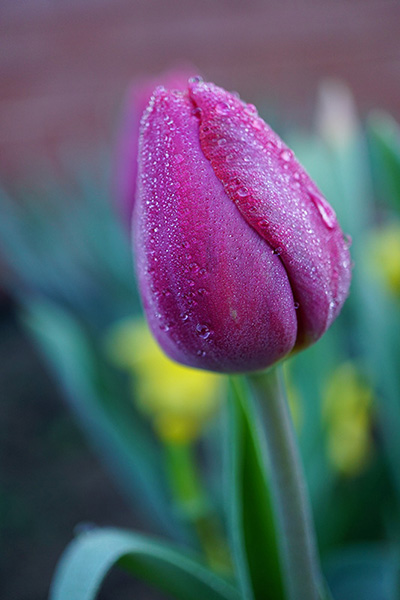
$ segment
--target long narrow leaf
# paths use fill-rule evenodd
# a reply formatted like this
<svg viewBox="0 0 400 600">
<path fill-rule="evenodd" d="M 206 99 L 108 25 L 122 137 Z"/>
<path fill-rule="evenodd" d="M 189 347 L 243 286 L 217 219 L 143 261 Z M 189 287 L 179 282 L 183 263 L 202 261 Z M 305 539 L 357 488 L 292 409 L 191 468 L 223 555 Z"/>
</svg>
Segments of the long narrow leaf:
<svg viewBox="0 0 400 600">
<path fill-rule="evenodd" d="M 118 389 L 107 389 L 104 380 L 104 365 L 96 365 L 96 356 L 83 329 L 71 314 L 48 302 L 31 304 L 26 307 L 25 323 L 37 341 L 64 388 L 72 410 L 98 453 L 102 456 L 112 475 L 136 508 L 139 504 L 146 509 L 161 529 L 171 535 L 181 537 L 183 532 L 171 509 L 171 501 L 166 492 L 167 486 L 158 449 L 134 410 L 130 401 L 118 398 Z M 98 379 L 103 374 L 103 381 Z"/>
<path fill-rule="evenodd" d="M 227 436 L 228 492 L 227 502 L 233 555 L 243 598 L 247 600 L 283 600 L 285 596 L 280 564 L 278 543 L 273 512 L 271 494 L 264 466 L 262 450 L 259 439 L 260 434 L 256 425 L 257 419 L 247 390 L 235 378 L 232 382 L 232 391 L 230 401 L 229 431 Z"/>
<path fill-rule="evenodd" d="M 73 541 L 66 550 L 57 569 L 50 593 L 50 600 L 94 600 L 105 577 L 113 566 L 117 564 L 124 569 L 179 600 L 239 600 L 239 596 L 233 586 L 204 567 L 197 559 L 188 557 L 187 552 L 179 551 L 164 543 L 122 530 L 108 528 L 93 530 L 83 534 Z"/>
</svg>

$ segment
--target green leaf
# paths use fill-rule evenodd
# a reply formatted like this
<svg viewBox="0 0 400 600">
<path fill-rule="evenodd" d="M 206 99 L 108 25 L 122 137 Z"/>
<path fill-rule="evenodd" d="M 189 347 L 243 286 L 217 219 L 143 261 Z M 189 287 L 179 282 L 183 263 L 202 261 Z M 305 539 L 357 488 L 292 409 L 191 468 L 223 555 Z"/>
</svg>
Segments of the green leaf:
<svg viewBox="0 0 400 600">
<path fill-rule="evenodd" d="M 71 314 L 57 306 L 48 302 L 37 302 L 26 305 L 24 322 L 29 332 L 38 343 L 62 385 L 71 408 L 97 452 L 103 459 L 110 472 L 135 507 L 142 506 L 161 530 L 181 539 L 185 533 L 171 510 L 171 500 L 166 491 L 168 487 L 159 449 L 142 420 L 134 409 L 131 398 L 122 396 L 122 389 L 118 386 L 113 386 L 107 379 L 107 365 L 97 353 L 86 332 L 79 323 Z"/>
<path fill-rule="evenodd" d="M 399 596 L 399 581 L 398 552 L 393 548 L 369 544 L 346 548 L 342 548 L 326 562 L 326 570 L 329 583 L 334 597 L 343 600 L 397 600 Z"/>
<path fill-rule="evenodd" d="M 233 555 L 242 595 L 245 600 L 283 600 L 285 597 L 271 494 L 263 460 L 263 450 L 260 443 L 260 433 L 256 425 L 257 417 L 248 391 L 238 379 L 232 379 L 230 403 L 229 427 L 226 453 L 228 478 L 227 489 L 228 493 L 227 506 Z"/>
<path fill-rule="evenodd" d="M 400 212 L 400 128 L 397 122 L 389 115 L 384 112 L 376 111 L 369 117 L 367 130 L 371 152 L 373 172 L 378 188 L 397 211 Z"/>
<path fill-rule="evenodd" d="M 94 600 L 105 577 L 113 566 L 117 565 L 177 599 L 184 600 L 239 600 L 239 595 L 232 585 L 206 568 L 196 559 L 188 556 L 188 551 L 182 552 L 164 543 L 133 533 L 116 529 L 106 528 L 93 530 L 81 535 L 71 543 L 60 560 L 50 591 L 50 600 Z"/>
</svg>

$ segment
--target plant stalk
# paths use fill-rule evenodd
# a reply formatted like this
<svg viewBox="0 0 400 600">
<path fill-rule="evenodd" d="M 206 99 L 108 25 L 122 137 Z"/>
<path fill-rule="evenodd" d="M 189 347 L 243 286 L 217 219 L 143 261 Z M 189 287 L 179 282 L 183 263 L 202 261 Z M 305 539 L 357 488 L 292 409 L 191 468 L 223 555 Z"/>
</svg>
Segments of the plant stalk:
<svg viewBox="0 0 400 600">
<path fill-rule="evenodd" d="M 230 574 L 232 567 L 228 549 L 217 517 L 213 512 L 205 490 L 198 472 L 198 468 L 195 458 L 193 445 L 189 442 L 178 444 L 165 444 L 169 477 L 175 500 L 185 519 L 193 526 L 207 561 L 211 568 L 220 574 Z"/>
<path fill-rule="evenodd" d="M 325 597 L 324 588 L 311 513 L 310 505 L 296 439 L 280 372 L 276 367 L 265 372 L 248 375 L 248 380 L 265 416 L 263 425 L 266 435 L 273 498 L 279 527 L 283 573 L 284 571 L 288 597 L 291 600 L 320 600 Z"/>
</svg>

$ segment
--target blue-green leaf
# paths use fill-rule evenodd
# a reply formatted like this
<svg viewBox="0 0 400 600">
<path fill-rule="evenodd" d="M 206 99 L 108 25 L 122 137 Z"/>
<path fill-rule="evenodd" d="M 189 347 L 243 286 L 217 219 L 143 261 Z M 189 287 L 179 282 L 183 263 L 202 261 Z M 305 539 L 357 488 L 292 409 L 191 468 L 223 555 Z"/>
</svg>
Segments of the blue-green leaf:
<svg viewBox="0 0 400 600">
<path fill-rule="evenodd" d="M 372 158 L 373 175 L 379 190 L 387 201 L 399 212 L 400 210 L 400 127 L 391 116 L 383 112 L 376 111 L 370 116 L 367 129 Z"/>
<path fill-rule="evenodd" d="M 59 563 L 50 592 L 50 600 L 94 600 L 105 577 L 113 566 L 117 565 L 177 599 L 184 600 L 239 600 L 239 595 L 232 585 L 206 568 L 195 558 L 189 556 L 187 551 L 182 552 L 165 543 L 150 539 L 144 536 L 121 530 L 109 528 L 92 530 L 81 535 L 69 545 Z"/>
<path fill-rule="evenodd" d="M 237 379 L 233 379 L 230 401 L 230 414 L 226 453 L 228 478 L 227 493 L 227 507 L 233 556 L 243 599 L 250 600 L 283 600 L 285 596 L 280 563 L 277 537 L 270 488 L 267 480 L 255 411 L 249 392 Z"/>
<path fill-rule="evenodd" d="M 326 571 L 329 583 L 334 597 L 343 600 L 398 600 L 400 591 L 399 581 L 398 552 L 393 548 L 369 544 L 370 545 L 360 545 L 355 547 L 343 548 L 328 560 L 326 564 Z"/>
<path fill-rule="evenodd" d="M 86 332 L 72 314 L 49 302 L 38 302 L 26 305 L 24 322 L 42 350 L 62 385 L 74 414 L 88 436 L 89 440 L 103 459 L 110 472 L 136 508 L 140 506 L 148 511 L 147 516 L 151 516 L 161 530 L 181 539 L 184 533 L 171 508 L 171 500 L 167 492 L 166 478 L 160 452 L 158 447 L 134 409 L 130 398 L 119 397 L 120 389 L 108 386 L 105 377 L 106 364 L 97 361 L 97 357 Z"/>
</svg>

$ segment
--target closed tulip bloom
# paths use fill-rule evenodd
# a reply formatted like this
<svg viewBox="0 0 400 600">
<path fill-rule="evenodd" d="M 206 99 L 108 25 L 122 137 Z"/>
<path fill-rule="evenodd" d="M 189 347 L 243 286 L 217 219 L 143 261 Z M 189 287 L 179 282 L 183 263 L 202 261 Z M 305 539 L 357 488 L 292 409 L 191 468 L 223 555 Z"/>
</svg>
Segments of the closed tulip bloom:
<svg viewBox="0 0 400 600">
<path fill-rule="evenodd" d="M 179 362 L 199 368 L 223 372 L 243 372 L 265 368 L 287 355 L 316 341 L 335 319 L 348 293 L 351 271 L 348 247 L 333 210 L 287 146 L 258 115 L 254 106 L 243 103 L 239 98 L 212 84 L 193 77 L 184 91 L 156 89 L 142 119 L 138 164 L 139 168 L 134 218 L 134 236 L 138 278 L 144 308 L 153 334 L 168 355 Z"/>
<path fill-rule="evenodd" d="M 188 78 L 193 71 L 192 65 L 183 64 L 165 72 L 156 77 L 143 78 L 134 82 L 130 87 L 126 97 L 119 134 L 117 139 L 116 158 L 113 181 L 114 194 L 117 210 L 126 228 L 130 231 L 132 214 L 136 192 L 139 131 L 141 117 L 150 100 L 155 87 L 161 84 L 174 89 L 186 90 Z"/>
</svg>

